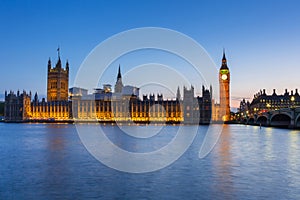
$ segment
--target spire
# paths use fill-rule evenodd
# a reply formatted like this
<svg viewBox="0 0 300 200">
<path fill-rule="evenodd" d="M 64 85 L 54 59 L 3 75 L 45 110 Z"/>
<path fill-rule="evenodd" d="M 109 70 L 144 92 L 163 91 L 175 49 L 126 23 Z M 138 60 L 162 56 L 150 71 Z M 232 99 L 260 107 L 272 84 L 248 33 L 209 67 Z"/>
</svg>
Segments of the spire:
<svg viewBox="0 0 300 200">
<path fill-rule="evenodd" d="M 60 47 L 58 46 L 57 50 L 58 54 L 58 58 L 60 59 Z"/>
<path fill-rule="evenodd" d="M 69 71 L 69 63 L 67 59 L 66 66 L 66 70 Z"/>
<path fill-rule="evenodd" d="M 51 60 L 49 56 L 48 65 L 48 71 L 50 71 L 51 67 Z"/>
<path fill-rule="evenodd" d="M 225 55 L 225 48 L 223 48 L 223 55 L 221 69 L 228 69 L 226 56 Z"/>
<path fill-rule="evenodd" d="M 117 80 L 121 79 L 122 78 L 121 74 L 120 65 L 119 63 L 118 75 L 117 76 Z"/>
<path fill-rule="evenodd" d="M 34 102 L 37 103 L 38 103 L 38 96 L 37 91 L 34 96 Z"/>
<path fill-rule="evenodd" d="M 61 68 L 61 62 L 60 57 L 56 65 L 56 68 Z"/>
<path fill-rule="evenodd" d="M 222 60 L 226 60 L 225 52 L 225 48 L 223 48 L 223 56 Z"/>
<path fill-rule="evenodd" d="M 117 80 L 115 86 L 115 93 L 122 93 L 123 88 L 122 79 L 120 67 L 120 64 L 119 67 L 118 71 Z"/>
<path fill-rule="evenodd" d="M 178 100 L 181 100 L 181 96 L 179 87 L 179 85 L 177 89 L 176 100 L 180 101 Z"/>
<path fill-rule="evenodd" d="M 60 48 L 59 45 L 57 50 L 58 54 L 58 62 L 57 60 L 56 68 L 62 68 L 60 56 Z"/>
</svg>

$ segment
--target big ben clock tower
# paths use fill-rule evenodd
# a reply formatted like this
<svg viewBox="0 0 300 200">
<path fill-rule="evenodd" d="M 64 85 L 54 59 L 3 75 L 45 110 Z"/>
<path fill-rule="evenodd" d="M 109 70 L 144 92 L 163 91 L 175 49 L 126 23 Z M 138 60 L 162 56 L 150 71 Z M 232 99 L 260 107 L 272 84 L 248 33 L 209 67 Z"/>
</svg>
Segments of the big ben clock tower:
<svg viewBox="0 0 300 200">
<path fill-rule="evenodd" d="M 223 51 L 222 65 L 219 71 L 219 77 L 220 95 L 220 112 L 221 120 L 225 122 L 230 120 L 230 78 L 230 74 L 229 69 L 227 65 L 227 61 L 225 55 L 225 51 Z"/>
</svg>

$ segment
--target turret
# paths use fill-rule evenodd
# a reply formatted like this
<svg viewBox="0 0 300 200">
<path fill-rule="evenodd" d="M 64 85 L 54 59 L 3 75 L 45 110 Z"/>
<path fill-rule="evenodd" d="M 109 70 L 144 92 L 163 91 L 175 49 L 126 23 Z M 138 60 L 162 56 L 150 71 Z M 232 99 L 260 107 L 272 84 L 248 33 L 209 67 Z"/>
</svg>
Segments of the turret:
<svg viewBox="0 0 300 200">
<path fill-rule="evenodd" d="M 69 69 L 69 63 L 67 59 L 66 66 L 66 70 L 68 73 Z"/>
<path fill-rule="evenodd" d="M 48 71 L 52 70 L 51 69 L 51 61 L 49 56 L 48 65 Z"/>
<path fill-rule="evenodd" d="M 213 92 L 212 85 L 210 85 L 210 90 L 211 100 L 212 98 Z"/>
<path fill-rule="evenodd" d="M 60 57 L 59 56 L 57 63 L 56 62 L 56 67 L 54 67 L 58 69 L 62 68 L 61 61 Z"/>
<path fill-rule="evenodd" d="M 157 100 L 159 101 L 163 101 L 163 95 L 161 94 L 157 94 Z"/>
<path fill-rule="evenodd" d="M 150 101 L 155 101 L 155 97 L 154 94 L 150 94 L 149 99 L 150 97 Z"/>
<path fill-rule="evenodd" d="M 34 96 L 34 103 L 38 103 L 38 96 L 37 91 Z"/>
<path fill-rule="evenodd" d="M 143 95 L 143 101 L 149 100 L 148 99 L 147 95 Z"/>
<path fill-rule="evenodd" d="M 176 95 L 176 99 L 177 101 L 181 100 L 181 96 L 179 86 L 178 86 Z"/>
</svg>

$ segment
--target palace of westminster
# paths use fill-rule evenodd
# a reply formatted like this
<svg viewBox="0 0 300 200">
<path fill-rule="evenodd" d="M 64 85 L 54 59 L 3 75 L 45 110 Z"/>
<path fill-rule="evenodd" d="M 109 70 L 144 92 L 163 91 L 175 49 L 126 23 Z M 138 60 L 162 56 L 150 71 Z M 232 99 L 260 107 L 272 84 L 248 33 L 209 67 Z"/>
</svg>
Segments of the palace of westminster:
<svg viewBox="0 0 300 200">
<path fill-rule="evenodd" d="M 180 91 L 178 86 L 176 97 L 171 100 L 164 99 L 162 94 L 157 94 L 143 95 L 139 98 L 139 88 L 133 86 L 123 85 L 121 70 L 119 65 L 116 83 L 113 92 L 111 84 L 104 84 L 102 88 L 98 88 L 90 95 L 86 89 L 77 87 L 69 88 L 69 65 L 68 60 L 63 68 L 58 49 L 58 60 L 53 68 L 50 58 L 48 62 L 47 79 L 47 99 L 43 98 L 39 99 L 37 93 L 34 95 L 25 91 L 14 93 L 13 91 L 5 92 L 5 106 L 4 113 L 6 122 L 56 122 L 93 121 L 113 123 L 116 122 L 133 123 L 166 123 L 175 124 L 179 123 L 188 124 L 207 124 L 213 121 L 217 122 L 230 120 L 230 98 L 229 94 L 230 82 L 230 73 L 224 51 L 223 53 L 222 64 L 219 71 L 220 102 L 218 105 L 212 97 L 212 86 L 209 90 L 202 86 L 202 97 L 195 97 L 193 85 L 189 88 L 183 87 L 183 97 L 181 97 Z"/>
</svg>

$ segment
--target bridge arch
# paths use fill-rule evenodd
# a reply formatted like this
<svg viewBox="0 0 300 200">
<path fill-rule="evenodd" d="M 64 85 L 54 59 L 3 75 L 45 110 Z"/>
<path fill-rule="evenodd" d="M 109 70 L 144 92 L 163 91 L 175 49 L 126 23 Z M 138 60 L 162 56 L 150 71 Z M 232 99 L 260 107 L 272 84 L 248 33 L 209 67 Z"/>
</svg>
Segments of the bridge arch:
<svg viewBox="0 0 300 200">
<path fill-rule="evenodd" d="M 291 123 L 291 116 L 285 113 L 276 113 L 278 114 L 274 114 L 271 118 L 270 123 L 271 126 L 284 127 L 288 127 Z"/>
<path fill-rule="evenodd" d="M 290 118 L 292 118 L 292 114 L 288 112 L 282 112 L 276 111 L 272 114 L 271 119 L 271 121 L 273 117 L 277 115 L 285 115 L 289 117 Z"/>
<path fill-rule="evenodd" d="M 295 126 L 298 128 L 300 128 L 300 113 L 298 113 L 298 114 L 295 118 Z"/>
<path fill-rule="evenodd" d="M 259 116 L 257 119 L 256 124 L 260 125 L 260 124 L 264 126 L 267 126 L 268 124 L 268 120 L 266 116 Z"/>
</svg>

